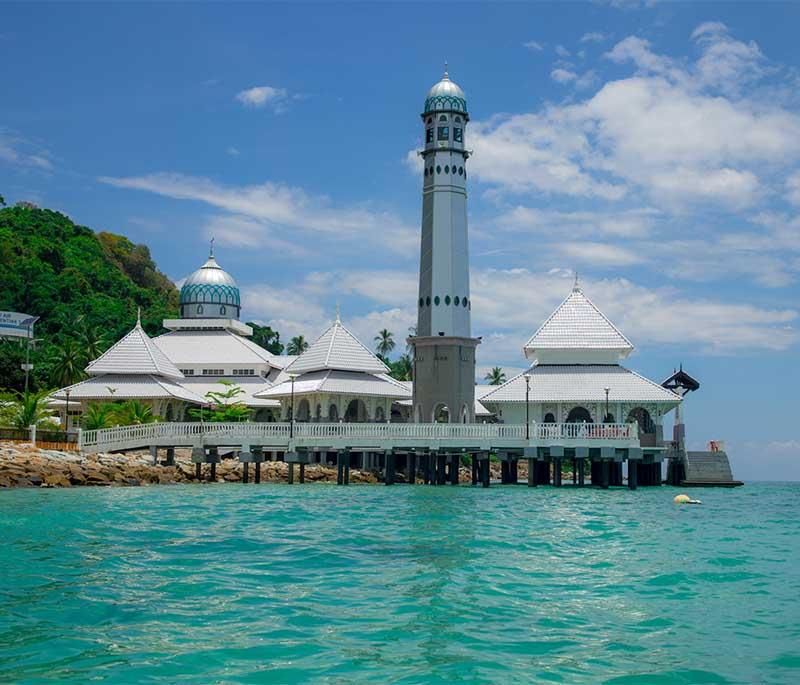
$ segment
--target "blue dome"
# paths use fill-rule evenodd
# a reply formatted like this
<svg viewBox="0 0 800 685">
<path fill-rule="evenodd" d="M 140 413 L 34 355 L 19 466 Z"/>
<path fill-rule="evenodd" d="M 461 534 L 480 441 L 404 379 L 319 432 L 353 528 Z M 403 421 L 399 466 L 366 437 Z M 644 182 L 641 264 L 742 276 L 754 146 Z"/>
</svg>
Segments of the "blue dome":
<svg viewBox="0 0 800 685">
<path fill-rule="evenodd" d="M 212 254 L 204 265 L 187 278 L 180 290 L 180 305 L 182 318 L 234 318 L 238 319 L 240 310 L 240 292 L 233 278 L 219 266 Z"/>
</svg>

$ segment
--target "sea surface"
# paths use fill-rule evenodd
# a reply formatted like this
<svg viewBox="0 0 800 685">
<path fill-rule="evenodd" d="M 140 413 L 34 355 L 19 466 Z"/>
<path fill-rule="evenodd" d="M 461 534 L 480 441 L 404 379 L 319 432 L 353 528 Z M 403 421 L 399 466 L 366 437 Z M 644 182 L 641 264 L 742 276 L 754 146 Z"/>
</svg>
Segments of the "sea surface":
<svg viewBox="0 0 800 685">
<path fill-rule="evenodd" d="M 663 685 L 675 683 L 800 683 L 800 484 L 750 484 L 735 490 L 690 490 L 703 506 L 673 505 L 674 488 L 641 488 L 637 491 L 510 486 L 487 489 L 420 486 L 237 485 L 232 484 L 116 489 L 22 490 L 0 492 L 0 683 L 598 683 Z"/>
</svg>

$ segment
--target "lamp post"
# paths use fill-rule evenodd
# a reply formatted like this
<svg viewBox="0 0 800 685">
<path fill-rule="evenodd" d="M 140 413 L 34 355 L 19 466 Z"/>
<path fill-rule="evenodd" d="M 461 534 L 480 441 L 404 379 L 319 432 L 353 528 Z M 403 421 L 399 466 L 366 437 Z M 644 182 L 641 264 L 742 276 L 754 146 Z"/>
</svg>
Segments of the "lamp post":
<svg viewBox="0 0 800 685">
<path fill-rule="evenodd" d="M 65 433 L 68 439 L 69 429 L 69 403 L 70 391 L 67 389 L 65 392 L 66 397 L 65 418 Z"/>
<path fill-rule="evenodd" d="M 604 422 L 609 422 L 609 399 L 610 387 L 605 387 L 604 389 L 606 398 L 605 405 L 606 411 L 605 415 Z"/>
<path fill-rule="evenodd" d="M 39 320 L 40 317 L 36 316 L 34 317 L 30 317 L 26 322 L 27 333 L 26 336 L 26 360 L 24 366 L 25 375 L 24 380 L 24 393 L 27 398 L 29 389 L 29 374 L 32 369 L 32 365 L 30 363 L 30 350 L 32 339 L 32 328 L 34 323 Z"/>
<path fill-rule="evenodd" d="M 291 386 L 290 403 L 290 431 L 289 435 L 290 439 L 293 438 L 294 422 L 294 387 L 295 381 L 297 374 L 290 373 Z"/>
<path fill-rule="evenodd" d="M 530 440 L 530 407 L 529 403 L 530 389 L 530 373 L 526 373 L 524 374 L 526 386 L 526 401 L 525 399 L 526 407 L 526 440 Z"/>
</svg>

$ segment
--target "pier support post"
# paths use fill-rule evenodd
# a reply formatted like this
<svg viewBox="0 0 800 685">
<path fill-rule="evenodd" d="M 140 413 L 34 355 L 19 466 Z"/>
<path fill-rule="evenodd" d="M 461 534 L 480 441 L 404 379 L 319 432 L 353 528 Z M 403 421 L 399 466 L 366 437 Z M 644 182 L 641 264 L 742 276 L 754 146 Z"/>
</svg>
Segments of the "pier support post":
<svg viewBox="0 0 800 685">
<path fill-rule="evenodd" d="M 417 460 L 416 454 L 410 452 L 407 456 L 407 480 L 409 484 L 415 484 L 416 480 Z"/>
<path fill-rule="evenodd" d="M 344 463 L 343 450 L 336 451 L 337 475 L 337 485 L 344 485 Z"/>
<path fill-rule="evenodd" d="M 294 462 L 289 462 L 288 465 L 288 484 L 290 485 L 294 484 L 294 466 L 295 466 Z"/>
<path fill-rule="evenodd" d="M 387 486 L 395 484 L 396 456 L 393 451 L 387 451 L 385 454 L 385 466 L 384 481 Z"/>
<path fill-rule="evenodd" d="M 439 454 L 437 458 L 437 462 L 436 485 L 444 485 L 446 482 L 446 464 L 447 456 L 444 454 Z"/>
<path fill-rule="evenodd" d="M 243 470 L 242 483 L 246 485 L 249 481 L 249 462 L 244 462 L 243 466 Z"/>
<path fill-rule="evenodd" d="M 528 487 L 536 487 L 537 483 L 535 469 L 536 471 L 536 461 L 532 458 L 528 458 L 527 461 L 528 470 L 527 479 L 527 483 Z"/>
<path fill-rule="evenodd" d="M 199 461 L 195 465 L 195 479 L 199 481 L 201 480 L 202 476 L 202 465 Z"/>
<path fill-rule="evenodd" d="M 299 482 L 302 484 L 306 483 L 305 482 L 305 463 L 301 463 L 299 466 Z"/>
<path fill-rule="evenodd" d="M 153 466 L 158 466 L 158 446 L 152 444 L 149 448 Z"/>
<path fill-rule="evenodd" d="M 510 484 L 514 485 L 518 484 L 519 480 L 518 459 L 513 457 L 509 463 L 509 478 Z"/>
<path fill-rule="evenodd" d="M 166 447 L 166 458 L 164 464 L 166 466 L 175 466 L 175 447 Z"/>
<path fill-rule="evenodd" d="M 579 459 L 577 468 L 578 470 L 578 487 L 584 487 L 585 483 L 585 459 Z"/>
<path fill-rule="evenodd" d="M 577 485 L 577 458 L 575 457 L 572 461 L 572 476 L 573 486 Z"/>
<path fill-rule="evenodd" d="M 601 463 L 601 483 L 603 489 L 608 489 L 610 480 L 610 469 L 611 463 L 607 460 L 603 460 Z"/>
<path fill-rule="evenodd" d="M 501 458 L 501 484 L 505 485 L 510 482 L 509 467 L 509 463 L 506 458 Z"/>
<path fill-rule="evenodd" d="M 637 489 L 638 483 L 638 461 L 628 461 L 628 485 L 629 489 L 633 490 Z"/>
<path fill-rule="evenodd" d="M 450 484 L 455 486 L 459 485 L 459 475 L 460 469 L 461 455 L 457 453 L 451 454 L 450 477 Z"/>
<path fill-rule="evenodd" d="M 471 467 L 472 485 L 475 486 L 479 483 L 479 464 L 477 456 L 474 452 L 471 456 Z"/>
</svg>

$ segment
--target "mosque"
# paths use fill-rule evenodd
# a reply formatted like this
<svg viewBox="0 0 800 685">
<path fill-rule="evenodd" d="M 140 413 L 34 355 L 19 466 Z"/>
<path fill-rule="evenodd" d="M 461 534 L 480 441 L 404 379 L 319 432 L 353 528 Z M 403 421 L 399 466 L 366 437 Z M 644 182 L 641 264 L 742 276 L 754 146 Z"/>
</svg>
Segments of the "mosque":
<svg viewBox="0 0 800 685">
<path fill-rule="evenodd" d="M 190 421 L 188 409 L 209 405 L 207 393 L 224 389 L 220 381 L 235 384 L 243 391 L 236 399 L 251 409 L 253 422 L 332 423 L 461 423 L 490 422 L 547 426 L 579 425 L 584 433 L 592 427 L 638 425 L 640 448 L 660 448 L 664 443 L 663 418 L 680 406 L 694 380 L 673 376 L 661 385 L 627 369 L 621 363 L 634 349 L 630 341 L 589 299 L 578 283 L 522 348 L 529 368 L 498 387 L 475 384 L 475 351 L 481 339 L 472 335 L 467 222 L 467 165 L 471 152 L 465 145 L 469 116 L 464 92 L 445 73 L 429 91 L 421 115 L 424 133 L 420 256 L 417 333 L 407 341 L 413 350 L 413 383 L 394 380 L 385 364 L 337 318 L 299 357 L 275 355 L 251 342 L 252 329 L 240 321 L 240 292 L 233 277 L 219 266 L 212 249 L 206 262 L 185 280 L 180 292 L 180 317 L 162 322 L 167 332 L 151 339 L 137 322 L 131 331 L 86 368 L 88 379 L 54 393 L 64 422 L 75 428 L 89 403 L 135 399 L 148 403 L 165 422 Z"/>
</svg>

